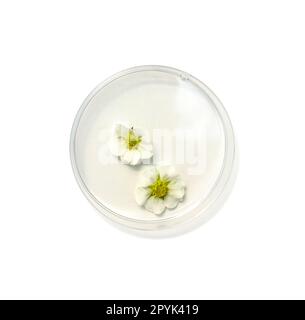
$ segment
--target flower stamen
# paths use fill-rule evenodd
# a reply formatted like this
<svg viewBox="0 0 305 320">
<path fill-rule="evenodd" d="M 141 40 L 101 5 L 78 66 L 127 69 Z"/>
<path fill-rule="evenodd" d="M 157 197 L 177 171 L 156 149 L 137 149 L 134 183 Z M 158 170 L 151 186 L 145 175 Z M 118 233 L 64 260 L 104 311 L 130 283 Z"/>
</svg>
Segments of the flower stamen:
<svg viewBox="0 0 305 320">
<path fill-rule="evenodd" d="M 168 193 L 168 185 L 170 182 L 169 180 L 165 179 L 161 179 L 160 175 L 159 174 L 156 180 L 153 184 L 149 186 L 151 192 L 151 196 L 162 199 L 164 199 Z"/>
<path fill-rule="evenodd" d="M 141 142 L 142 141 L 141 136 L 137 136 L 134 132 L 133 128 L 129 129 L 126 139 L 126 142 L 128 150 L 132 150 L 137 148 L 137 147 Z"/>
</svg>

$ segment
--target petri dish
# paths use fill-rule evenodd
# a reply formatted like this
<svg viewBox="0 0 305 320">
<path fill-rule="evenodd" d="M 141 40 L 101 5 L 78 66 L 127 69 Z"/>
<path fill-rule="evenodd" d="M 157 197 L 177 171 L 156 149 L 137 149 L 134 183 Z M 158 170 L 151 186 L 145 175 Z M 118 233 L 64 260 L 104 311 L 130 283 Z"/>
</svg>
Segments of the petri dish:
<svg viewBox="0 0 305 320">
<path fill-rule="evenodd" d="M 103 215 L 118 225 L 143 232 L 153 232 L 182 229 L 187 226 L 199 224 L 209 218 L 224 200 L 230 188 L 236 162 L 234 133 L 227 113 L 219 99 L 206 85 L 188 73 L 170 67 L 154 66 L 139 66 L 122 71 L 105 80 L 90 93 L 81 106 L 75 118 L 71 133 L 70 146 L 70 153 L 73 172 L 82 191 L 92 205 Z M 167 209 L 161 214 L 155 214 L 138 205 L 135 199 L 135 190 L 139 177 L 148 166 L 157 168 L 173 166 L 185 184 L 185 196 L 174 209 Z M 124 163 L 110 152 L 109 143 L 113 136 L 113 127 L 118 124 L 144 129 L 149 133 L 153 149 L 153 157 L 135 166 Z"/>
</svg>

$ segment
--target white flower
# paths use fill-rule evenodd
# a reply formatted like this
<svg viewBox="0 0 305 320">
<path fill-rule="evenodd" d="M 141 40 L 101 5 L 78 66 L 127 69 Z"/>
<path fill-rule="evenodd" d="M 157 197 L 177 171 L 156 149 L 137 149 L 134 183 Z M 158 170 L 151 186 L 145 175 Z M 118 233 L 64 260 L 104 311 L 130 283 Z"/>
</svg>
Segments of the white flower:
<svg viewBox="0 0 305 320">
<path fill-rule="evenodd" d="M 149 134 L 145 131 L 133 127 L 129 128 L 119 124 L 116 124 L 114 130 L 114 134 L 109 144 L 110 150 L 112 154 L 119 157 L 122 162 L 126 164 L 135 165 L 139 164 L 142 160 L 151 158 L 153 154 L 152 151 L 152 146 Z"/>
<path fill-rule="evenodd" d="M 182 202 L 185 192 L 185 184 L 178 175 L 173 167 L 163 167 L 157 168 L 153 167 L 149 167 L 143 171 L 140 177 L 139 182 L 135 190 L 135 198 L 138 205 L 143 206 L 149 211 L 159 215 L 163 213 L 166 208 L 172 209 L 176 207 L 181 200 Z"/>
</svg>

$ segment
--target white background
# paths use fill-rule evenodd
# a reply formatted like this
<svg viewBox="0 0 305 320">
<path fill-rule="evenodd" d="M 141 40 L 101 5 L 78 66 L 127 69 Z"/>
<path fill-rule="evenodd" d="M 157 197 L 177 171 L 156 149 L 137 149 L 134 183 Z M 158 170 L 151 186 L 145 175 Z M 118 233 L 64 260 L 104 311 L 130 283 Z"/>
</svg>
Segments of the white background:
<svg viewBox="0 0 305 320">
<path fill-rule="evenodd" d="M 305 21 L 304 1 L 244 1 L 163 1 L 116 1 L 2 1 L 0 5 L 0 139 L 1 143 L 0 204 L 0 298 L 61 299 L 104 299 L 189 298 L 208 299 L 305 298 L 305 216 L 304 192 L 305 170 L 304 140 L 305 136 L 305 47 L 304 43 Z M 71 170 L 68 150 L 70 129 L 75 115 L 84 98 L 103 79 L 123 69 L 142 64 L 169 65 L 189 72 L 203 81 L 219 96 L 230 114 L 239 143 L 240 155 L 240 169 L 233 193 L 220 212 L 204 226 L 179 237 L 159 240 L 142 238 L 120 231 L 105 221 L 90 205 L 79 190 Z"/>
</svg>

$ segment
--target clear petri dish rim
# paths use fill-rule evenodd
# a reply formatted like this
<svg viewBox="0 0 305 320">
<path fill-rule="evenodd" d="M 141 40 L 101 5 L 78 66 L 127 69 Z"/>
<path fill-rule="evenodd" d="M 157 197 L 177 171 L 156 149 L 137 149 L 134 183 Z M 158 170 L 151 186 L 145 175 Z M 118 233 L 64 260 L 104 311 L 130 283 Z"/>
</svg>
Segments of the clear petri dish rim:
<svg viewBox="0 0 305 320">
<path fill-rule="evenodd" d="M 130 228 L 143 231 L 163 230 L 168 228 L 172 228 L 185 222 L 189 222 L 205 214 L 212 205 L 217 205 L 217 203 L 225 192 L 234 168 L 235 156 L 235 140 L 233 128 L 230 119 L 226 110 L 221 102 L 211 89 L 195 77 L 188 73 L 172 67 L 157 65 L 144 65 L 130 68 L 117 73 L 103 81 L 93 89 L 84 101 L 78 111 L 74 120 L 70 136 L 70 159 L 74 175 L 81 190 L 90 203 L 101 213 L 108 218 L 115 222 Z M 188 80 L 205 92 L 211 101 L 220 119 L 223 126 L 225 142 L 225 146 L 222 167 L 214 184 L 207 196 L 201 200 L 199 204 L 194 205 L 192 210 L 184 215 L 164 218 L 161 217 L 157 220 L 140 220 L 124 216 L 115 212 L 102 204 L 90 191 L 87 187 L 80 174 L 76 159 L 76 147 L 75 149 L 77 131 L 82 116 L 90 102 L 97 93 L 114 81 L 130 74 L 144 71 L 155 71 L 169 73 Z"/>
</svg>

